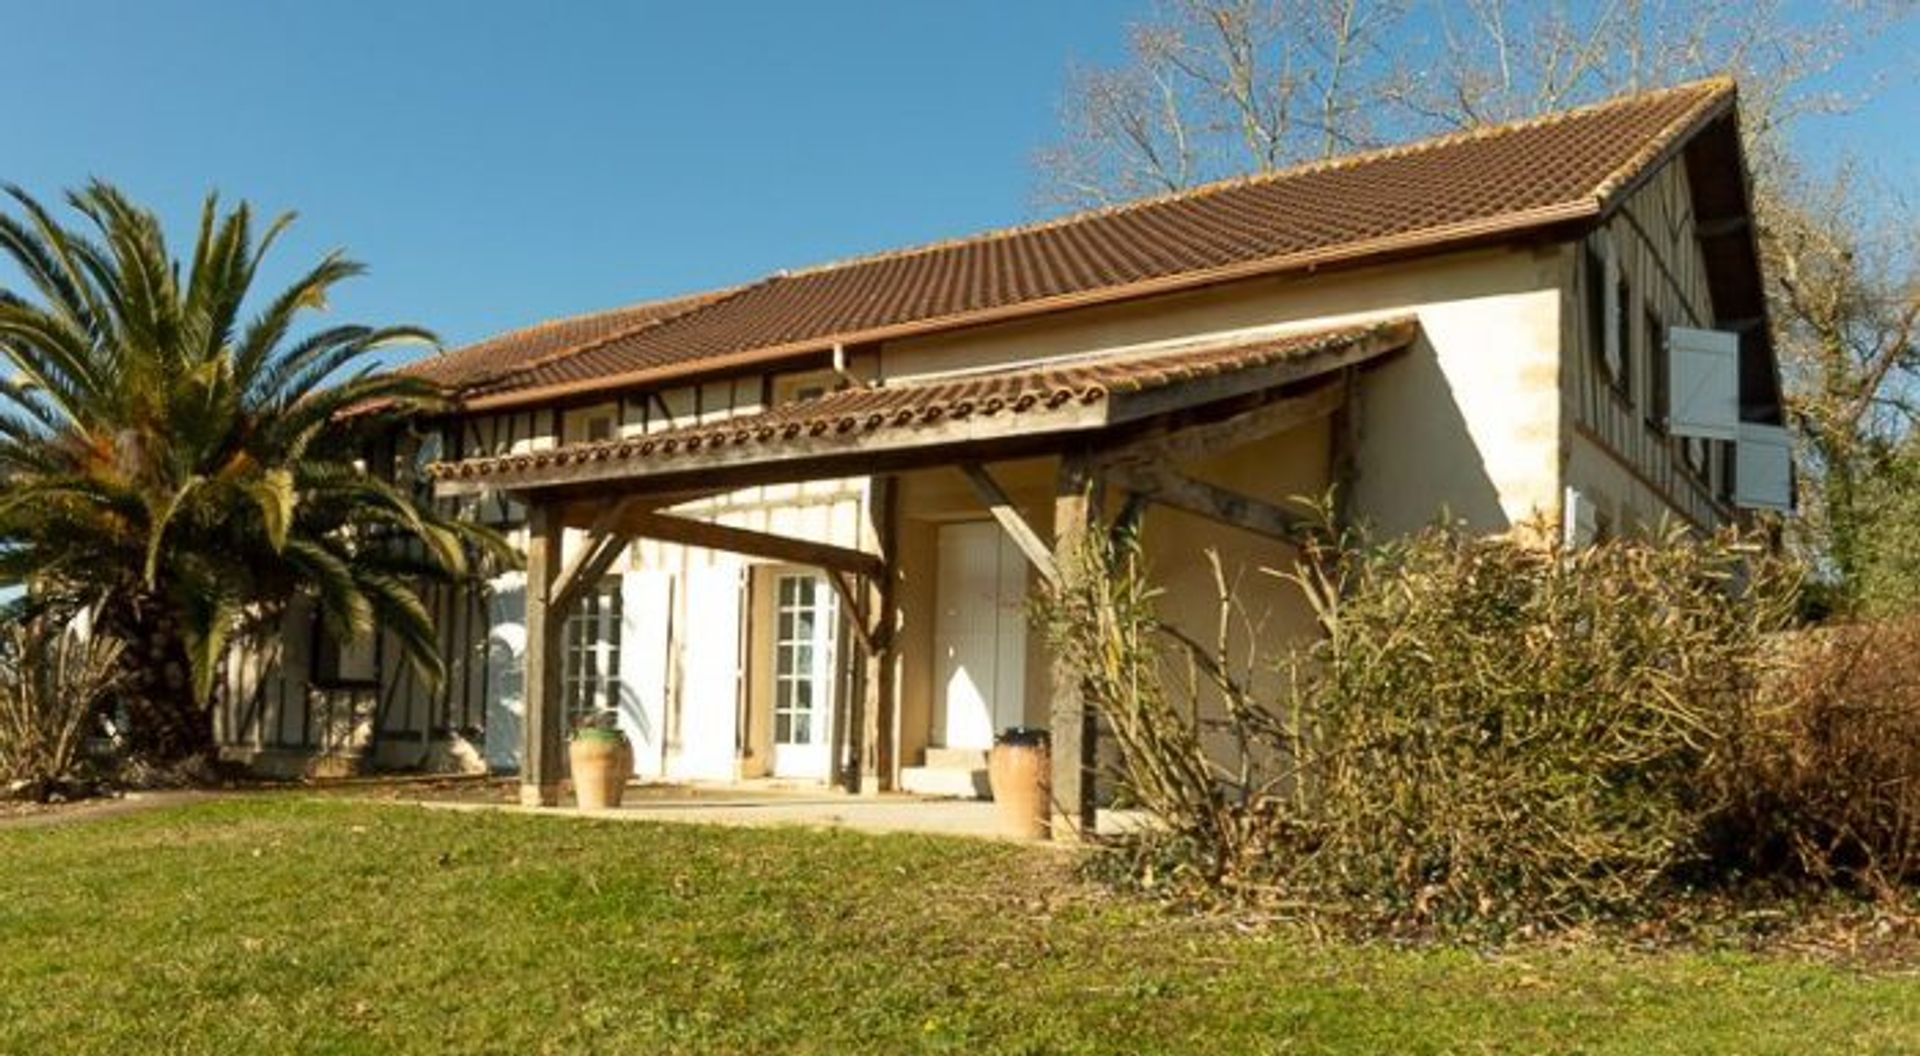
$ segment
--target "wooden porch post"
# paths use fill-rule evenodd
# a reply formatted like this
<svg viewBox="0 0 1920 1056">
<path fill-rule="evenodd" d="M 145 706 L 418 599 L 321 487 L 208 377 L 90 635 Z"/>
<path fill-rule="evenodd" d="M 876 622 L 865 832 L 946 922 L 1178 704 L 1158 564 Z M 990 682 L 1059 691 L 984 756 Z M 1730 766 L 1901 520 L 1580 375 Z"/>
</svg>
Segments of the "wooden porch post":
<svg viewBox="0 0 1920 1056">
<path fill-rule="evenodd" d="M 552 590 L 559 576 L 564 529 L 558 509 L 536 499 L 529 506 L 526 591 L 525 713 L 523 731 L 521 803 L 528 806 L 558 806 L 564 767 L 564 740 L 562 704 L 562 631 L 565 615 L 552 606 Z"/>
<path fill-rule="evenodd" d="M 884 563 L 879 576 L 865 579 L 870 647 L 862 652 L 864 668 L 861 684 L 864 751 L 860 754 L 863 763 L 862 790 L 892 791 L 896 776 L 894 694 L 897 562 L 895 484 L 892 476 L 874 476 L 869 484 L 868 511 L 875 545 Z"/>
<path fill-rule="evenodd" d="M 1054 799 L 1053 834 L 1056 839 L 1080 838 L 1095 833 L 1096 800 L 1097 717 L 1083 697 L 1079 678 L 1057 652 L 1050 666 L 1051 698 L 1050 717 L 1052 794 Z M 1097 518 L 1097 481 L 1090 458 L 1081 452 L 1062 456 L 1056 483 L 1054 518 L 1054 562 L 1064 578 L 1072 576 L 1079 561 L 1079 550 Z"/>
</svg>

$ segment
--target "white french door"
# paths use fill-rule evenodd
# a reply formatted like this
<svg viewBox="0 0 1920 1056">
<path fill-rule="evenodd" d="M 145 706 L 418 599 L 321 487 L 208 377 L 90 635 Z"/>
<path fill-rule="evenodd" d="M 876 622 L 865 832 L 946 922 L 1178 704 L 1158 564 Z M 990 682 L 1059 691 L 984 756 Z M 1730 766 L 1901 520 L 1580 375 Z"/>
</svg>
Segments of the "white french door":
<svg viewBox="0 0 1920 1056">
<path fill-rule="evenodd" d="M 837 620 L 834 592 L 822 575 L 815 574 L 780 574 L 775 581 L 774 607 L 772 720 L 773 724 L 772 772 L 775 776 L 826 779 L 830 774 L 832 759 L 831 718 L 833 712 L 835 627 Z"/>
</svg>

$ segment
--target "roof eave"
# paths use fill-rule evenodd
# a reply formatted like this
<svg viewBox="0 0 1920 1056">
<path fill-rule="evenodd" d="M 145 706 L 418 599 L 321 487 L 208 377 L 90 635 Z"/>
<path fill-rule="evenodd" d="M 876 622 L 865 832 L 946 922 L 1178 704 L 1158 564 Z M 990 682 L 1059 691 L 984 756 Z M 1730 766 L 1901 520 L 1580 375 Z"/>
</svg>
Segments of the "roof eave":
<svg viewBox="0 0 1920 1056">
<path fill-rule="evenodd" d="M 435 477 L 434 488 L 437 497 L 458 497 L 495 491 L 524 492 L 607 484 L 614 481 L 646 482 L 649 487 L 675 485 L 688 478 L 712 481 L 729 471 L 778 466 L 813 466 L 854 460 L 851 470 L 869 469 L 880 460 L 914 451 L 933 457 L 962 448 L 1001 442 L 1034 452 L 1066 439 L 1139 423 L 1155 416 L 1206 406 L 1311 381 L 1373 360 L 1410 345 L 1418 335 L 1418 322 L 1409 316 L 1382 320 L 1352 338 L 1290 358 L 1216 375 L 1138 390 L 1117 389 L 1094 401 L 1078 401 L 1042 411 L 973 415 L 862 435 L 855 444 L 839 433 L 786 442 L 777 447 L 705 443 L 698 459 L 671 459 L 653 463 L 618 457 L 612 447 L 588 453 L 532 455 L 530 465 L 476 470 L 486 459 L 473 460 L 463 473 L 461 463 L 447 464 L 452 472 Z"/>
</svg>

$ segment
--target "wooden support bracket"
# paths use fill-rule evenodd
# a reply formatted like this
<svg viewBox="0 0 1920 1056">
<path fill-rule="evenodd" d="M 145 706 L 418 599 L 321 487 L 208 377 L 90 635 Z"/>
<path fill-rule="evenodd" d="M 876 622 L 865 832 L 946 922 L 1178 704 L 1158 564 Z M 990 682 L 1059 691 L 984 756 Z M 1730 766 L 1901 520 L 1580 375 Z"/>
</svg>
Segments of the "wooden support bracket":
<svg viewBox="0 0 1920 1056">
<path fill-rule="evenodd" d="M 1111 449 L 1101 455 L 1102 464 L 1120 462 L 1176 462 L 1208 457 L 1335 414 L 1346 402 L 1348 390 L 1343 380 L 1336 379 L 1298 395 L 1280 398 L 1218 421 L 1173 426 Z"/>
<path fill-rule="evenodd" d="M 816 567 L 863 577 L 877 577 L 884 574 L 884 563 L 878 556 L 864 551 L 748 529 L 644 510 L 628 511 L 619 527 L 631 535 Z"/>
<path fill-rule="evenodd" d="M 1010 498 L 982 464 L 962 463 L 959 467 L 979 497 L 1003 529 L 1048 584 L 1058 584 L 1060 577 L 1057 562 L 1049 547 L 1027 522 Z"/>
<path fill-rule="evenodd" d="M 632 536 L 618 527 L 622 521 L 640 502 L 634 498 L 625 498 L 607 507 L 588 530 L 587 546 L 571 560 L 551 587 L 550 603 L 555 611 L 564 614 L 569 613 L 587 588 L 601 578 L 616 560 Z"/>
<path fill-rule="evenodd" d="M 1177 473 L 1159 466 L 1142 463 L 1118 463 L 1105 466 L 1105 472 L 1112 483 L 1153 501 L 1256 534 L 1289 542 L 1293 541 L 1301 524 L 1301 518 L 1275 504 Z"/>
</svg>

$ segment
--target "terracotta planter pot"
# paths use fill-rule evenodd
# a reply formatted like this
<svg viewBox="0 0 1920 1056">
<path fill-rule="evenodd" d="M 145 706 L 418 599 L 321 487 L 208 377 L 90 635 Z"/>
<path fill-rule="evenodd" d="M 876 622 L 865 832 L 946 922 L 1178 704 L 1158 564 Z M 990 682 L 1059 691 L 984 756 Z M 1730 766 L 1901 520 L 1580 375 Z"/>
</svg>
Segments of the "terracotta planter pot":
<svg viewBox="0 0 1920 1056">
<path fill-rule="evenodd" d="M 1050 743 L 1046 730 L 1012 729 L 1001 734 L 989 756 L 989 780 L 993 798 L 1004 829 L 1010 835 L 1031 839 L 1047 839 L 1050 834 L 1051 812 Z"/>
<path fill-rule="evenodd" d="M 622 737 L 577 737 L 569 743 L 569 759 L 573 785 L 579 809 L 599 810 L 617 807 L 621 804 L 626 783 L 633 770 L 633 754 L 631 745 Z"/>
</svg>

